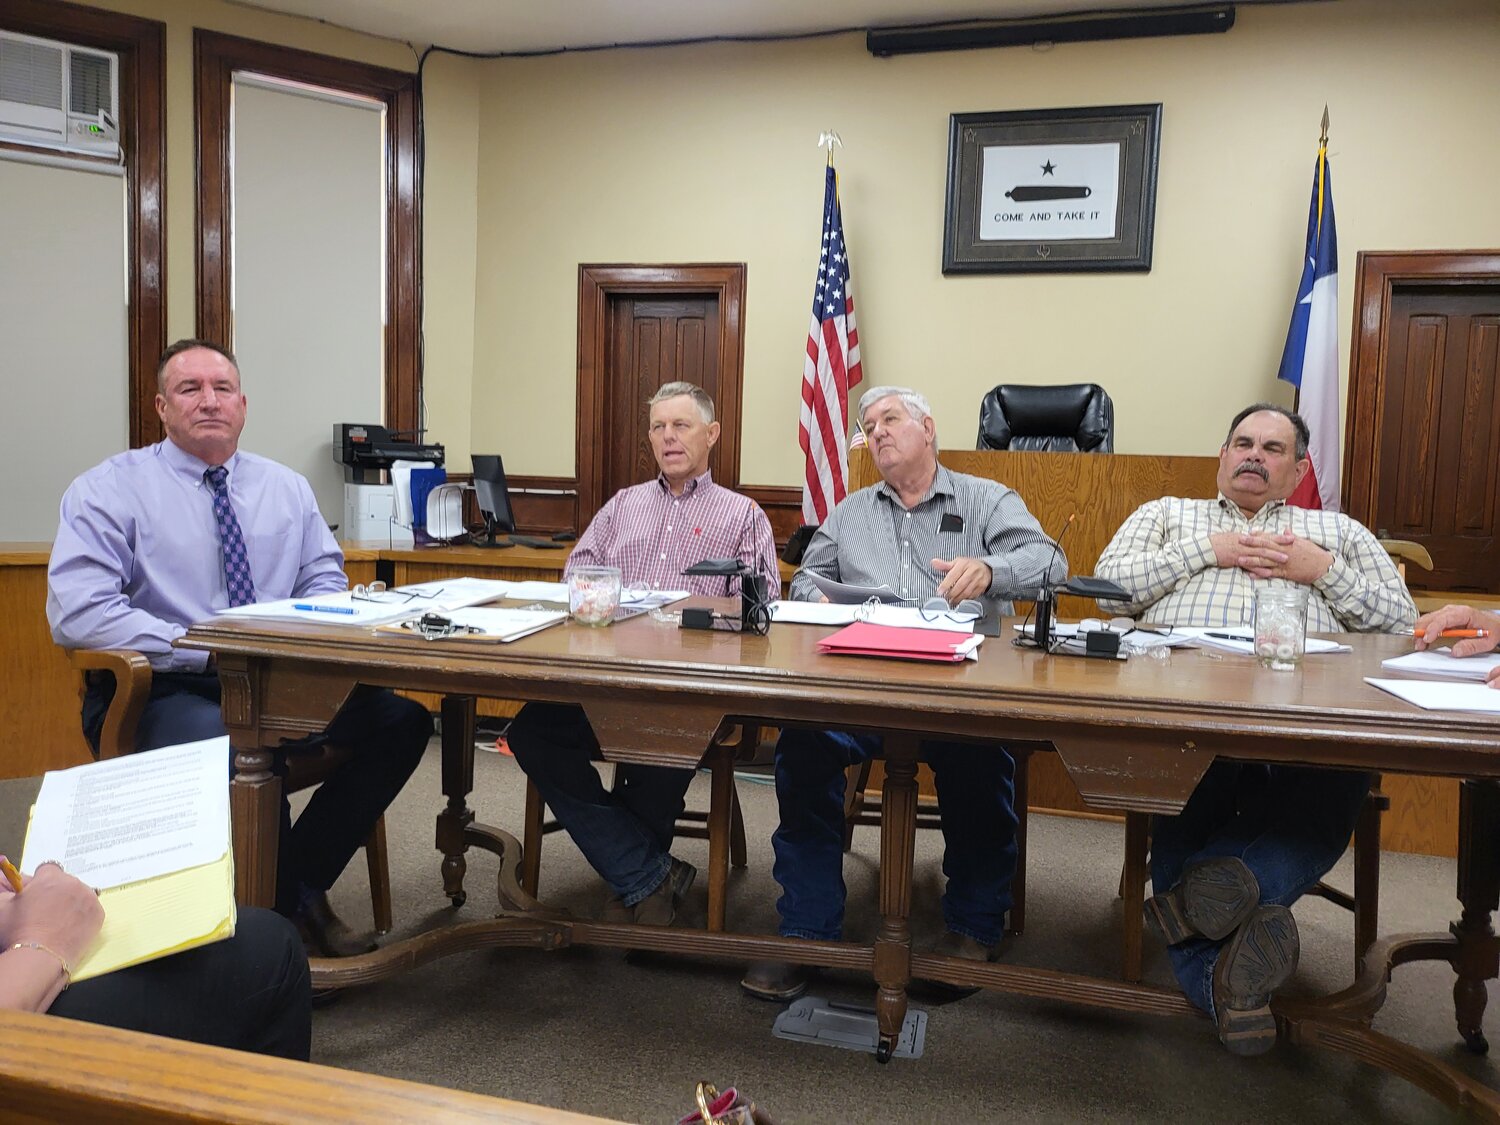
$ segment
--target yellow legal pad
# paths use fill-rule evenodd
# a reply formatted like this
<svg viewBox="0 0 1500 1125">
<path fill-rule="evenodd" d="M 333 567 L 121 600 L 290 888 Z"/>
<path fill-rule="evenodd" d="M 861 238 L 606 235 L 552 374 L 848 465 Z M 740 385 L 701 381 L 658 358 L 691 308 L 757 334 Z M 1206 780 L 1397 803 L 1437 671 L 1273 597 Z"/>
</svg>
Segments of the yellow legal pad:
<svg viewBox="0 0 1500 1125">
<path fill-rule="evenodd" d="M 102 891 L 100 899 L 105 911 L 105 921 L 96 943 L 73 970 L 72 980 L 79 981 L 233 936 L 237 916 L 234 895 L 234 873 L 232 853 L 227 851 L 219 861 Z"/>
</svg>

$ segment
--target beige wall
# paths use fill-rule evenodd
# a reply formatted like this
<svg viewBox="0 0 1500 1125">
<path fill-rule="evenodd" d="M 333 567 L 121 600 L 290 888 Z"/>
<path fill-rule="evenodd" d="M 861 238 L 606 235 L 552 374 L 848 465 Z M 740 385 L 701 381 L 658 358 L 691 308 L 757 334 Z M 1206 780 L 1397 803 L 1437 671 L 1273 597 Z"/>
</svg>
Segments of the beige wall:
<svg viewBox="0 0 1500 1125">
<path fill-rule="evenodd" d="M 1300 265 L 1319 115 L 1329 103 L 1342 270 L 1340 332 L 1346 368 L 1357 250 L 1500 246 L 1500 147 L 1490 142 L 1500 106 L 1500 8 L 1483 0 L 1424 2 L 1420 23 L 1400 0 L 1346 0 L 1342 3 L 1239 8 L 1237 27 L 1224 36 L 953 53 L 878 61 L 856 36 L 805 42 L 624 51 L 482 64 L 472 440 L 504 451 L 511 472 L 565 475 L 573 473 L 577 266 L 581 262 L 748 262 L 743 481 L 793 485 L 800 480 L 796 411 L 822 197 L 820 129 L 839 129 L 842 200 L 856 286 L 866 382 L 911 382 L 929 393 L 947 446 L 970 445 L 981 392 L 999 381 L 1101 381 L 1114 395 L 1121 452 L 1212 453 L 1232 409 L 1259 396 L 1290 402 L 1290 390 L 1274 381 Z M 942 277 L 940 269 L 948 113 L 1160 101 L 1165 104 L 1153 271 L 1148 274 Z M 429 397 L 449 378 L 428 363 Z"/>
<path fill-rule="evenodd" d="M 429 114 L 424 272 L 427 302 L 425 332 L 428 371 L 441 374 L 427 382 L 427 416 L 434 440 L 447 441 L 456 466 L 466 467 L 473 332 L 473 243 L 477 130 L 473 65 L 436 57 L 426 70 Z M 197 27 L 407 71 L 416 70 L 416 55 L 407 45 L 217 0 L 88 0 L 92 5 L 166 23 L 167 117 L 167 181 L 166 185 L 167 307 L 169 340 L 194 332 L 196 271 L 195 208 L 196 199 L 193 82 L 193 30 Z"/>
</svg>

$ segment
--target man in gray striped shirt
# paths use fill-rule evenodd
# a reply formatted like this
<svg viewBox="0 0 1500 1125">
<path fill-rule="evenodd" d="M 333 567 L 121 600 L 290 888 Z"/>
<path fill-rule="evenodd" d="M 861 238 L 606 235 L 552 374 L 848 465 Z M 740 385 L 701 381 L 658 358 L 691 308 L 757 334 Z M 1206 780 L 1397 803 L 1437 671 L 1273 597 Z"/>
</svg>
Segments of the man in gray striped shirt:
<svg viewBox="0 0 1500 1125">
<path fill-rule="evenodd" d="M 855 585 L 889 586 L 915 605 L 939 595 L 954 606 L 966 599 L 982 600 L 987 614 L 1009 614 L 1014 596 L 1033 596 L 1041 583 L 1063 581 L 1067 562 L 1014 491 L 996 482 L 952 472 L 938 464 L 935 424 L 925 398 L 904 387 L 877 387 L 863 395 L 858 414 L 883 482 L 850 495 L 835 508 L 810 542 L 792 588 L 793 599 L 816 600 L 821 597 L 810 573 Z M 945 840 L 943 913 L 947 929 L 936 950 L 947 955 L 988 961 L 1002 934 L 1016 860 L 1013 761 L 1001 746 L 927 740 L 921 750 L 935 776 Z M 782 936 L 839 940 L 846 892 L 842 875 L 845 768 L 879 753 L 881 738 L 872 734 L 786 729 L 776 747 L 776 779 L 781 822 L 773 837 L 775 877 L 783 890 L 778 906 Z M 780 961 L 751 964 L 741 986 L 753 995 L 770 1000 L 787 1000 L 806 989 L 806 970 Z"/>
<path fill-rule="evenodd" d="M 1367 773 L 1218 761 L 1209 768 L 1180 815 L 1154 818 L 1152 848 L 1153 898 L 1146 903 L 1146 918 L 1166 939 L 1173 968 L 1187 997 L 1215 1018 L 1221 1040 L 1234 1054 L 1258 1054 L 1273 1047 L 1277 1034 L 1269 996 L 1294 973 L 1300 944 L 1289 907 L 1333 866 L 1347 846 L 1371 779 Z M 1095 573 L 1120 583 L 1133 597 L 1126 610 L 1155 623 L 1189 626 L 1250 626 L 1256 589 L 1295 585 L 1307 587 L 1309 631 L 1396 631 L 1414 623 L 1416 608 L 1389 556 L 1367 529 L 1343 514 L 1289 507 L 1286 501 L 1308 470 L 1308 430 L 1300 416 L 1260 402 L 1237 414 L 1221 449 L 1217 499 L 1166 498 L 1145 504 L 1126 521 L 1099 559 Z"/>
</svg>

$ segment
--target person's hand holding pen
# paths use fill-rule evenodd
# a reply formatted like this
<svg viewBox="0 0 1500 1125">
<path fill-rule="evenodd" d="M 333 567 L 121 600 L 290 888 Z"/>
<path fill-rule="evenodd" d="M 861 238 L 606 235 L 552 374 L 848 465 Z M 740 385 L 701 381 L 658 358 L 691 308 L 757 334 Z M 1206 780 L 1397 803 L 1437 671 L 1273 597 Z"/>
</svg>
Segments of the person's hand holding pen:
<svg viewBox="0 0 1500 1125">
<path fill-rule="evenodd" d="M 1500 643 L 1500 615 L 1479 610 L 1463 605 L 1447 605 L 1440 609 L 1421 616 L 1414 625 L 1414 638 L 1417 649 L 1426 649 L 1446 638 L 1453 640 L 1451 655 L 1459 658 L 1477 655 L 1495 650 Z M 1500 665 L 1488 674 L 1487 681 L 1491 687 L 1500 688 Z"/>
<path fill-rule="evenodd" d="M 0 1006 L 44 1012 L 67 984 L 73 968 L 93 944 L 104 923 L 104 911 L 95 891 L 74 876 L 66 874 L 57 863 L 42 863 L 31 878 L 16 876 L 23 885 L 18 892 L 11 877 L 0 878 Z"/>
</svg>

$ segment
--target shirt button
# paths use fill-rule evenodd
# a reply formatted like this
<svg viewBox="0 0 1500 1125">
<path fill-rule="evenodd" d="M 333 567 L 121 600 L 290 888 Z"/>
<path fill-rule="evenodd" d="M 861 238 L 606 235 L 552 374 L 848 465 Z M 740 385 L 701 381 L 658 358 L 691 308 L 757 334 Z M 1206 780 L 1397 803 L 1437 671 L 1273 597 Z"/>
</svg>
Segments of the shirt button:
<svg viewBox="0 0 1500 1125">
<path fill-rule="evenodd" d="M 911 514 L 912 513 L 908 512 L 904 515 L 907 520 L 911 519 Z"/>
<path fill-rule="evenodd" d="M 662 559 L 664 561 L 665 561 L 667 556 L 663 554 Z"/>
<path fill-rule="evenodd" d="M 666 530 L 670 532 L 672 529 L 671 525 L 667 525 Z"/>
</svg>

